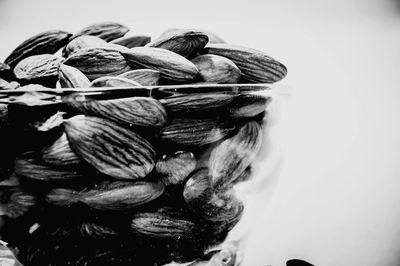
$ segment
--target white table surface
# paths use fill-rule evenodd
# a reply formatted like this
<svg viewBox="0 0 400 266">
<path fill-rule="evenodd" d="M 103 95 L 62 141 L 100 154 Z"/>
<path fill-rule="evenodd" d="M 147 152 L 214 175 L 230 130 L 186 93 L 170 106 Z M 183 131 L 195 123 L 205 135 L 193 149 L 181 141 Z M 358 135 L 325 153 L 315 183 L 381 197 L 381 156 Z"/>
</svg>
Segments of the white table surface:
<svg viewBox="0 0 400 266">
<path fill-rule="evenodd" d="M 263 50 L 288 66 L 289 74 L 283 83 L 293 87 L 288 121 L 286 155 L 277 184 L 250 236 L 244 266 L 284 265 L 285 261 L 292 258 L 303 258 L 316 265 L 400 265 L 400 163 L 400 125 L 400 2 L 393 0 L 361 0 L 243 1 L 229 0 L 215 1 L 64 1 L 0 0 L 0 61 L 4 60 L 14 47 L 34 33 L 57 27 L 72 32 L 92 23 L 107 20 L 118 21 L 131 27 L 133 32 L 156 36 L 168 27 L 199 28 L 208 29 L 220 35 L 229 42 Z"/>
</svg>

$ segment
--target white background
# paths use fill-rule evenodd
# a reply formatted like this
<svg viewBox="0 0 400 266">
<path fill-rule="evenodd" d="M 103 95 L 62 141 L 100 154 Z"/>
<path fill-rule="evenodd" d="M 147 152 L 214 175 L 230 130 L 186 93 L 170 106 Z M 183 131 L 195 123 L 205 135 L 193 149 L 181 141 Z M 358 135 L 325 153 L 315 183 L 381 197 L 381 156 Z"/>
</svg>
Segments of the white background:
<svg viewBox="0 0 400 266">
<path fill-rule="evenodd" d="M 316 265 L 400 265 L 400 160 L 400 76 L 400 0 L 346 0 L 324 1 L 320 0 L 244 1 L 152 1 L 34 1 L 0 0 L 0 61 L 4 60 L 14 47 L 31 35 L 48 29 L 57 28 L 73 32 L 89 24 L 106 20 L 118 21 L 130 27 L 133 33 L 145 33 L 155 36 L 170 27 L 209 29 L 231 43 L 245 45 L 262 50 L 286 64 L 290 73 L 282 83 L 292 86 L 286 156 L 274 193 L 264 205 L 265 209 L 259 219 L 255 219 L 255 227 L 246 254 L 244 266 L 284 265 L 285 261 L 292 258 L 303 258 Z"/>
</svg>

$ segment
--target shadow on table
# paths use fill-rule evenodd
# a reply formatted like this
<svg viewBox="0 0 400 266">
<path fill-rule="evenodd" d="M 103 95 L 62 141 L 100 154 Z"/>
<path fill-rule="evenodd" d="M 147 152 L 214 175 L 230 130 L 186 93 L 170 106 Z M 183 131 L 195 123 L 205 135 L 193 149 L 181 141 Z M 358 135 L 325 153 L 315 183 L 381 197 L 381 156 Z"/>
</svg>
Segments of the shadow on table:
<svg viewBox="0 0 400 266">
<path fill-rule="evenodd" d="M 307 262 L 303 260 L 297 259 L 290 259 L 292 260 L 288 260 L 286 263 L 287 266 L 314 266 L 314 265 Z"/>
</svg>

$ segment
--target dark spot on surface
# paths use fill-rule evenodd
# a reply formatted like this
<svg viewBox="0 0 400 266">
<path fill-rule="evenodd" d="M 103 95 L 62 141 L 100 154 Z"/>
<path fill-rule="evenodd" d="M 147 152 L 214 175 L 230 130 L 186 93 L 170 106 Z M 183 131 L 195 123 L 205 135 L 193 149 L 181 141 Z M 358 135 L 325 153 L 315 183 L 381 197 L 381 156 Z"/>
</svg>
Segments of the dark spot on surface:
<svg viewBox="0 0 400 266">
<path fill-rule="evenodd" d="M 303 260 L 297 259 L 290 259 L 292 260 L 288 260 L 286 263 L 287 266 L 314 266 L 314 265 L 307 262 Z"/>
</svg>

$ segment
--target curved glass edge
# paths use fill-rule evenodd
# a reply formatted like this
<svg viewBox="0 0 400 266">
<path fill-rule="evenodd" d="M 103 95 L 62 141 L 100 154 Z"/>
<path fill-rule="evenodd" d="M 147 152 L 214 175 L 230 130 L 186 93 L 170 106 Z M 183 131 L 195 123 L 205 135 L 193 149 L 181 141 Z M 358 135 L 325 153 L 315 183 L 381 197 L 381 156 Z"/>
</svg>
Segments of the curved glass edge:
<svg viewBox="0 0 400 266">
<path fill-rule="evenodd" d="M 268 204 L 273 196 L 279 177 L 284 159 L 286 144 L 288 106 L 292 92 L 292 87 L 282 84 L 270 85 L 271 90 L 265 91 L 260 94 L 272 97 L 272 101 L 267 107 L 267 118 L 266 125 L 263 129 L 263 143 L 259 154 L 253 165 L 254 172 L 252 177 L 249 181 L 237 184 L 234 188 L 238 196 L 244 203 L 245 207 L 244 212 L 240 221 L 229 233 L 226 239 L 220 246 L 221 249 L 235 250 L 237 260 L 235 265 L 239 265 L 245 258 L 245 252 L 250 234 L 255 233 L 252 229 L 256 227 L 255 225 L 264 211 L 268 211 Z"/>
</svg>

